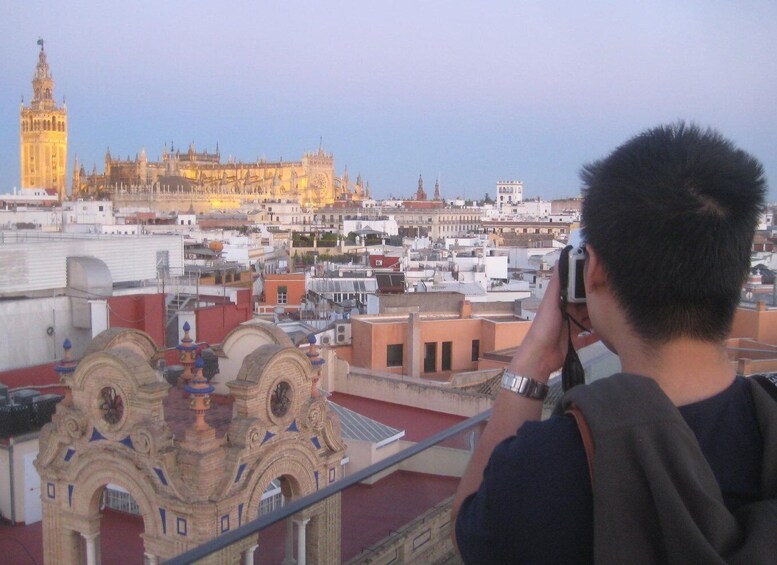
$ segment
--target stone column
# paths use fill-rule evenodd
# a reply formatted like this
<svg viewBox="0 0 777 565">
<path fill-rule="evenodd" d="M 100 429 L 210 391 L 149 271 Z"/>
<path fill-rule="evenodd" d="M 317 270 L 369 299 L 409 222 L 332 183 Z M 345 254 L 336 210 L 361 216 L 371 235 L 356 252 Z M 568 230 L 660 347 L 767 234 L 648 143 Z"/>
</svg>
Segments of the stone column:
<svg viewBox="0 0 777 565">
<path fill-rule="evenodd" d="M 147 552 L 145 552 L 144 555 L 144 564 L 147 565 L 157 565 L 158 563 L 158 558 L 154 555 Z"/>
<path fill-rule="evenodd" d="M 416 312 L 410 312 L 408 319 L 407 346 L 406 349 L 409 359 L 404 363 L 407 368 L 407 375 L 414 377 L 421 377 L 422 364 L 424 351 L 421 341 L 421 333 L 420 314 Z"/>
<path fill-rule="evenodd" d="M 289 517 L 286 522 L 287 524 L 286 530 L 285 545 L 285 557 L 283 561 L 282 560 L 282 565 L 296 565 L 296 561 L 293 556 L 293 521 L 291 517 Z"/>
<path fill-rule="evenodd" d="M 310 519 L 293 520 L 297 525 L 297 565 L 306 565 L 306 526 Z"/>
<path fill-rule="evenodd" d="M 98 565 L 97 548 L 97 541 L 99 537 L 99 533 L 89 533 L 89 534 L 81 532 L 81 535 L 84 539 L 86 543 L 86 565 Z"/>
<path fill-rule="evenodd" d="M 254 565 L 254 551 L 258 548 L 258 544 L 254 544 L 247 549 L 244 554 L 243 561 L 243 565 Z"/>
</svg>

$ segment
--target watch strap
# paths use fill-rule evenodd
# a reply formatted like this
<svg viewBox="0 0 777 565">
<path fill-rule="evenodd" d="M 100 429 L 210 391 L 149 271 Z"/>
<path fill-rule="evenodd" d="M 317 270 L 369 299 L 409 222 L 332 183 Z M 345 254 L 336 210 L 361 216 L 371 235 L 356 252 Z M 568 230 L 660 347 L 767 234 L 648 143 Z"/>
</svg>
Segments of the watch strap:
<svg viewBox="0 0 777 565">
<path fill-rule="evenodd" d="M 504 370 L 501 384 L 502 388 L 509 390 L 520 396 L 523 396 L 530 399 L 542 400 L 547 396 L 549 389 L 548 385 L 529 377 L 519 375 L 508 370 Z"/>
</svg>

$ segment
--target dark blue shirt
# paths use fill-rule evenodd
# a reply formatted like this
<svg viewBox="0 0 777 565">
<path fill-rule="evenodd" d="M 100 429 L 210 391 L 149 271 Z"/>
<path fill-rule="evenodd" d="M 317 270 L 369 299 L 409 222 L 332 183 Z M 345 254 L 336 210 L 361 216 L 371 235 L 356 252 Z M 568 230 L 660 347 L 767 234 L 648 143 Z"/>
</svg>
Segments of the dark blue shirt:
<svg viewBox="0 0 777 565">
<path fill-rule="evenodd" d="M 464 501 L 456 520 L 456 537 L 460 552 L 466 563 L 536 563 L 569 564 L 590 563 L 593 559 L 593 510 L 591 482 L 585 453 L 576 423 L 570 415 L 563 415 L 541 422 L 527 422 L 515 434 L 496 447 L 485 470 L 480 489 Z M 743 377 L 737 377 L 731 386 L 714 397 L 678 408 L 694 434 L 720 486 L 726 506 L 733 511 L 742 504 L 760 499 L 760 472 L 763 448 L 761 435 L 755 416 L 749 385 Z"/>
</svg>

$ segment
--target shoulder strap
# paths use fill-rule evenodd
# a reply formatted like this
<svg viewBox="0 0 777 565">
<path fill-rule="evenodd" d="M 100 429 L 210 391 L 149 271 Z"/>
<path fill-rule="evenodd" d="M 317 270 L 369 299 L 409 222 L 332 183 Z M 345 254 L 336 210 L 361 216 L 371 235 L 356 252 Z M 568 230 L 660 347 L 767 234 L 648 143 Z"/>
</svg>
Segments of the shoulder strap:
<svg viewBox="0 0 777 565">
<path fill-rule="evenodd" d="M 773 374 L 759 374 L 750 376 L 749 378 L 756 382 L 771 396 L 773 400 L 777 401 L 777 375 Z"/>
<path fill-rule="evenodd" d="M 590 429 L 581 410 L 575 404 L 571 404 L 566 410 L 575 420 L 581 436 L 586 455 L 591 483 L 593 487 L 594 475 L 594 446 L 593 437 Z"/>
</svg>

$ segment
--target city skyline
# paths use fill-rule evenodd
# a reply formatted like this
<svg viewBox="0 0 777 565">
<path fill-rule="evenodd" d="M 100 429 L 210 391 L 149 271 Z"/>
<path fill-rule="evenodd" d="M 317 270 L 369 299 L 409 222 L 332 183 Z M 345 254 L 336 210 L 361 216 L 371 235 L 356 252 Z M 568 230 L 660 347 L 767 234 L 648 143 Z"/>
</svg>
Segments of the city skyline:
<svg viewBox="0 0 777 565">
<path fill-rule="evenodd" d="M 777 42 L 777 6 L 751 3 L 678 5 L 667 1 L 640 7 L 567 3 L 542 6 L 509 2 L 474 4 L 431 2 L 371 6 L 353 2 L 298 2 L 270 5 L 201 2 L 127 5 L 117 3 L 72 7 L 49 1 L 0 6 L 2 96 L 0 100 L 0 193 L 19 185 L 19 101 L 29 102 L 39 38 L 44 38 L 58 104 L 67 99 L 69 120 L 68 180 L 76 157 L 88 169 L 102 171 L 106 147 L 116 156 L 133 156 L 144 147 L 151 159 L 161 155 L 164 144 L 214 151 L 218 142 L 223 161 L 230 155 L 241 161 L 295 159 L 319 146 L 334 154 L 337 173 L 362 174 L 376 197 L 409 197 L 415 192 L 419 172 L 430 189 L 439 175 L 443 197 L 482 198 L 501 179 L 522 180 L 526 197 L 554 198 L 578 194 L 580 165 L 600 157 L 629 136 L 655 124 L 682 119 L 717 128 L 763 162 L 770 181 L 777 177 L 777 110 L 771 102 L 777 93 L 777 80 L 768 71 Z M 777 200 L 773 184 L 769 200 Z"/>
</svg>

